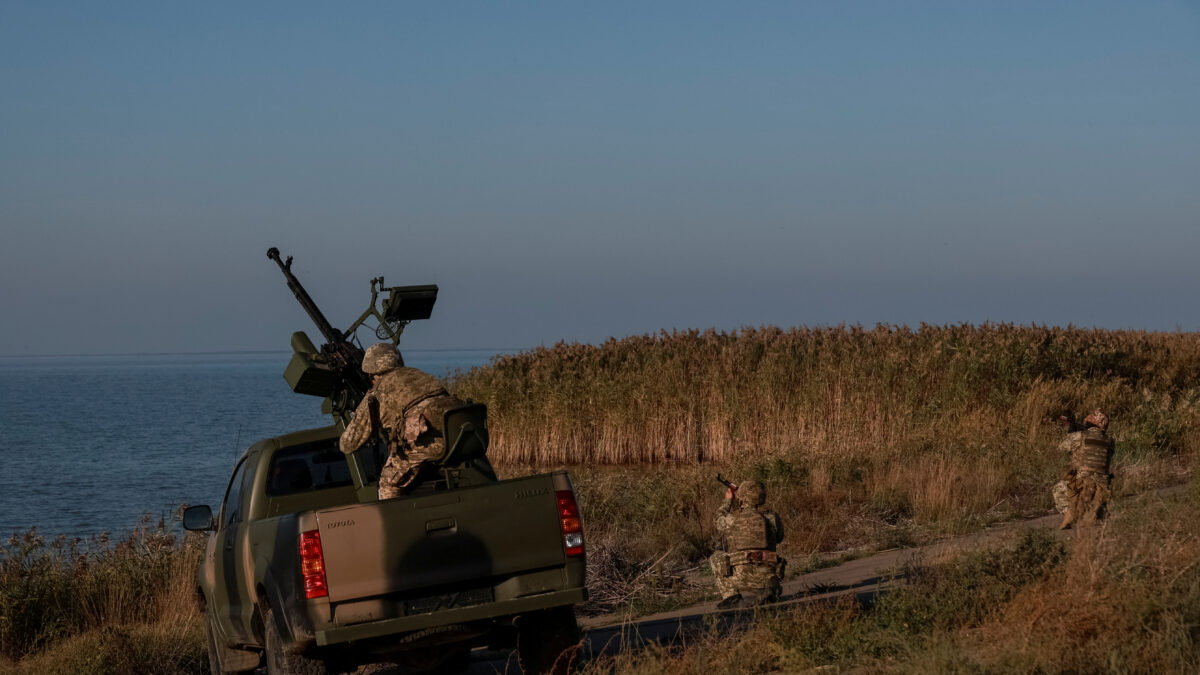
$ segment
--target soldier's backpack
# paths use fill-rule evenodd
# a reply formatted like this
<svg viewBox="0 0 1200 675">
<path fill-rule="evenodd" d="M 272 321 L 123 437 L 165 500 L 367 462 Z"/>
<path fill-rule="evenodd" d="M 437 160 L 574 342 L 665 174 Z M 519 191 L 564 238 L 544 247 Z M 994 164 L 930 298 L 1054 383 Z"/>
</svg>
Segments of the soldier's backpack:
<svg viewBox="0 0 1200 675">
<path fill-rule="evenodd" d="M 770 549 L 772 544 L 766 518 L 756 510 L 748 508 L 741 508 L 733 516 L 733 522 L 729 534 L 729 551 Z"/>
</svg>

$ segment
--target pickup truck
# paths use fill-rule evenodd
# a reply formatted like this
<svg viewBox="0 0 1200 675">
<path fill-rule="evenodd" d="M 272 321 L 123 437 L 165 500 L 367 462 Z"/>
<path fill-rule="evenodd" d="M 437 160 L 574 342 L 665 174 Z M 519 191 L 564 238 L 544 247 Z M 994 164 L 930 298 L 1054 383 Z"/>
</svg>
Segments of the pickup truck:
<svg viewBox="0 0 1200 675">
<path fill-rule="evenodd" d="M 586 599 L 583 532 L 575 495 L 567 473 L 560 471 L 499 481 L 486 458 L 486 413 L 479 404 L 446 412 L 447 450 L 441 460 L 427 466 L 413 490 L 398 499 L 378 500 L 375 489 L 384 454 L 380 443 L 345 456 L 338 448 L 339 424 L 256 442 L 238 459 L 216 518 L 209 506 L 193 506 L 184 512 L 184 528 L 210 532 L 196 579 L 196 589 L 203 611 L 212 673 L 252 672 L 264 662 L 268 673 L 319 673 L 351 670 L 364 663 L 392 662 L 414 671 L 465 668 L 474 647 L 515 648 L 524 673 L 567 672 L 580 636 L 572 605 Z"/>
</svg>

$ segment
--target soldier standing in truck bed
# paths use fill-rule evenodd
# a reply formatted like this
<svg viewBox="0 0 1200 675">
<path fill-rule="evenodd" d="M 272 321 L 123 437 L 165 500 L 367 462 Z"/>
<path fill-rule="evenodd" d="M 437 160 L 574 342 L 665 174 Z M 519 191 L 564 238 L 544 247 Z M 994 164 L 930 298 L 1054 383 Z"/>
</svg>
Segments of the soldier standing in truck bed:
<svg viewBox="0 0 1200 675">
<path fill-rule="evenodd" d="M 1076 522 L 1083 526 L 1104 518 L 1110 491 L 1111 480 L 1110 465 L 1114 448 L 1113 440 L 1106 433 L 1109 422 L 1108 417 L 1099 410 L 1095 410 L 1085 418 L 1082 430 L 1070 432 L 1059 446 L 1059 450 L 1070 455 L 1071 466 L 1061 480 L 1052 487 L 1052 494 L 1056 509 L 1064 516 L 1059 529 L 1066 529 Z"/>
<path fill-rule="evenodd" d="M 781 592 L 781 584 L 786 561 L 776 553 L 776 546 L 784 537 L 782 522 L 778 514 L 765 506 L 766 494 L 765 487 L 760 481 L 747 481 L 737 486 L 736 494 L 733 488 L 728 489 L 716 520 L 717 528 L 727 538 L 728 552 L 718 551 L 709 558 L 722 599 L 717 608 L 746 607 L 777 600 Z"/>
<path fill-rule="evenodd" d="M 462 401 L 450 395 L 437 378 L 414 368 L 405 367 L 399 351 L 390 342 L 369 346 L 364 355 L 361 370 L 372 376 L 373 386 L 364 397 L 342 435 L 339 444 L 342 452 L 348 454 L 355 451 L 376 434 L 383 433 L 389 453 L 379 479 L 379 499 L 389 499 L 401 496 L 417 477 L 422 462 L 439 457 L 444 453 L 443 416 L 446 411 L 463 405 Z"/>
</svg>

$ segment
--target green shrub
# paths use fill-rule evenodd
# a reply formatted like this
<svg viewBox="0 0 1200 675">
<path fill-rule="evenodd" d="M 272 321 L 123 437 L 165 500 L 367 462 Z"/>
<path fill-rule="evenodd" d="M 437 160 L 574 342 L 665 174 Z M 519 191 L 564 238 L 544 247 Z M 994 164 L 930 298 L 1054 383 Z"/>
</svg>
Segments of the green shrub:
<svg viewBox="0 0 1200 675">
<path fill-rule="evenodd" d="M 910 584 L 897 592 L 884 596 L 872 616 L 877 627 L 901 633 L 919 635 L 977 625 L 1025 586 L 1042 578 L 1066 558 L 1065 546 L 1044 529 L 1026 531 L 1014 546 L 993 550 L 971 552 L 951 563 L 936 566 L 912 565 L 905 568 L 904 576 Z"/>
</svg>

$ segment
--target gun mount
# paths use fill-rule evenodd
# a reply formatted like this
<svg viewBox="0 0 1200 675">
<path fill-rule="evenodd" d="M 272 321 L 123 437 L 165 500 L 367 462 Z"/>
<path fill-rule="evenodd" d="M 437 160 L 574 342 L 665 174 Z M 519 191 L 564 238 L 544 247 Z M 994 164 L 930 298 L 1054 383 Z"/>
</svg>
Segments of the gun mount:
<svg viewBox="0 0 1200 675">
<path fill-rule="evenodd" d="M 271 247 L 266 256 L 277 263 L 284 275 L 288 286 L 323 336 L 325 342 L 318 349 L 305 333 L 300 330 L 292 335 L 291 343 L 294 353 L 283 375 L 294 392 L 324 397 L 322 411 L 332 415 L 344 425 L 371 385 L 370 378 L 360 370 L 364 351 L 357 341 L 357 331 L 373 318 L 377 321 L 372 331 L 377 339 L 397 344 L 404 329 L 411 321 L 430 318 L 439 288 L 435 285 L 425 285 L 386 287 L 382 276 L 371 279 L 371 295 L 367 309 L 344 331 L 340 331 L 328 321 L 291 270 L 292 256 L 282 259 L 278 248 Z"/>
</svg>

